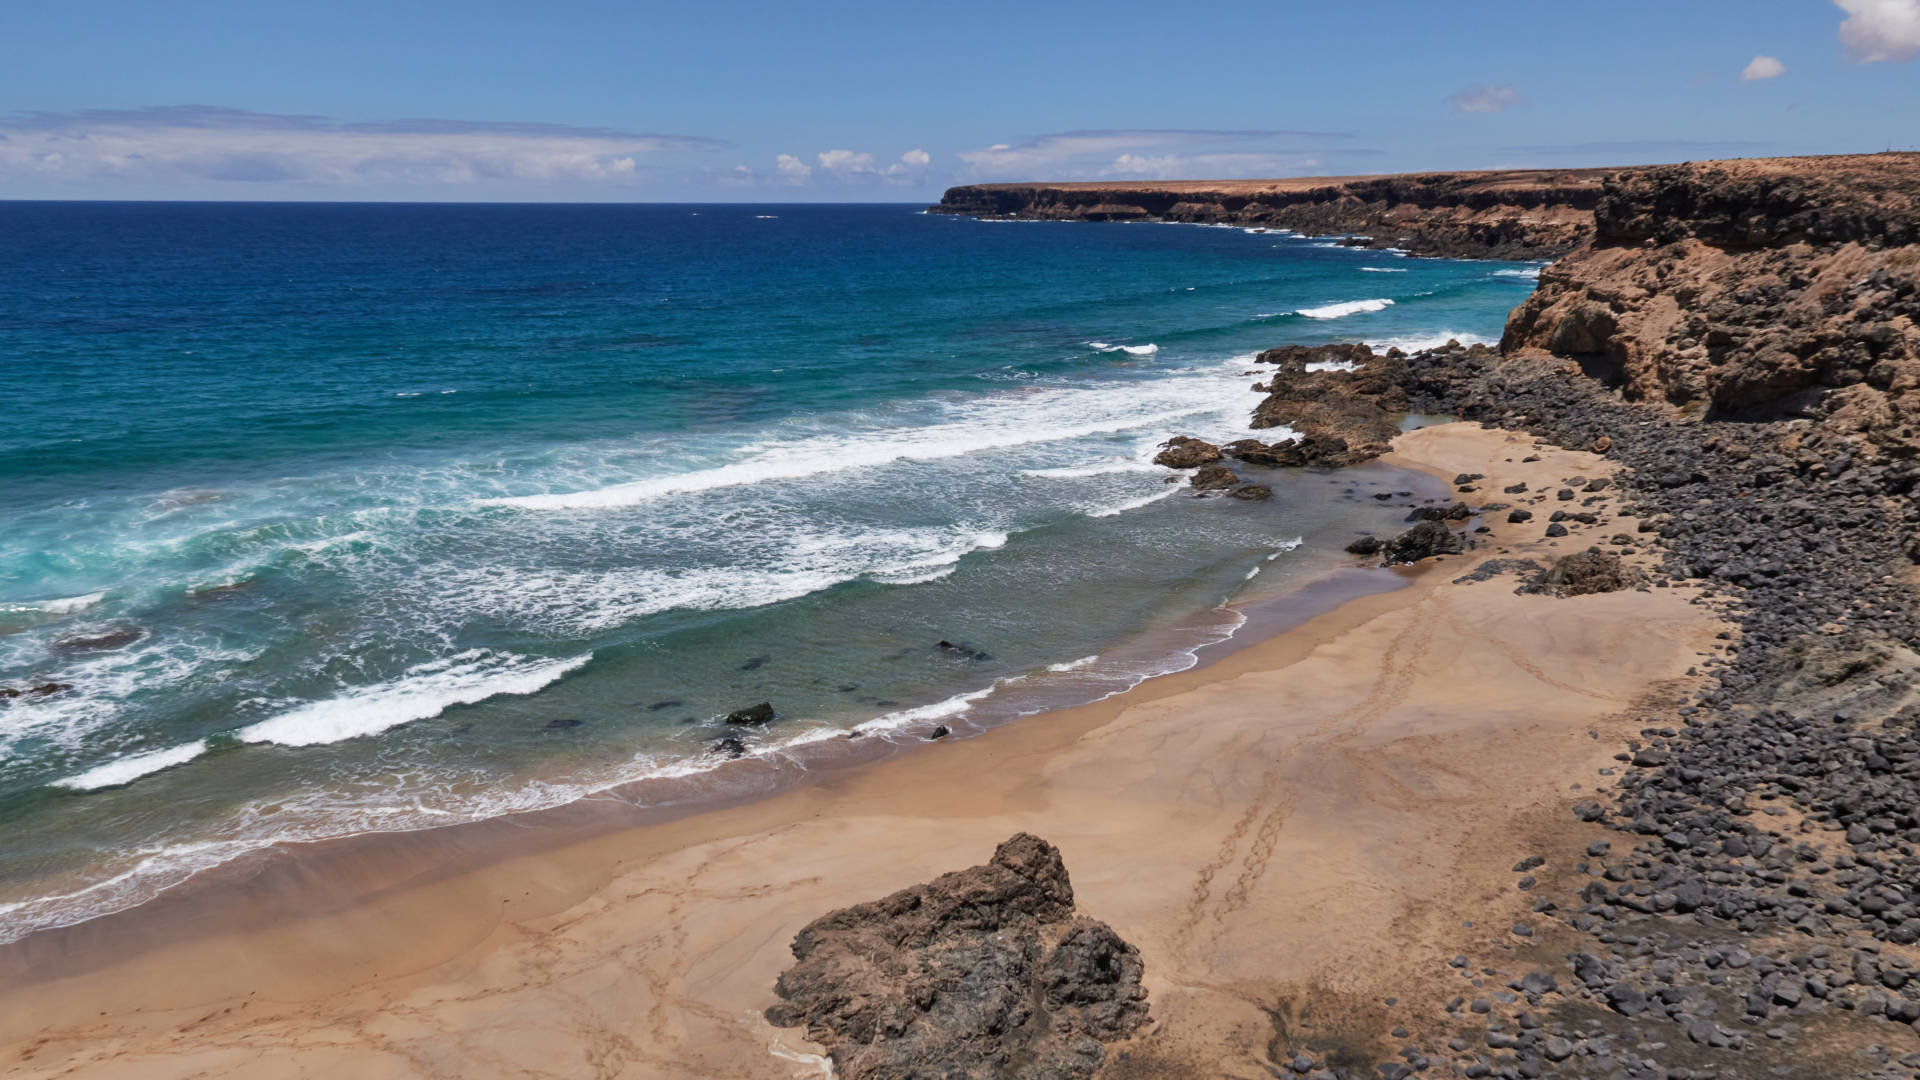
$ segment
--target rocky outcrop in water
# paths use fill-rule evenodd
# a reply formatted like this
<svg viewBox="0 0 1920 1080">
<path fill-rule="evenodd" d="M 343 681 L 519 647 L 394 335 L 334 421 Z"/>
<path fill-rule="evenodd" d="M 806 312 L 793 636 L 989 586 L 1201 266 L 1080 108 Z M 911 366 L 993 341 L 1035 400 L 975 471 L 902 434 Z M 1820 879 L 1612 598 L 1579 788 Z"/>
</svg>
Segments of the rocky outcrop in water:
<svg viewBox="0 0 1920 1080">
<path fill-rule="evenodd" d="M 1279 464 L 1349 465 L 1385 454 L 1407 408 L 1402 354 L 1393 351 L 1379 357 L 1366 345 L 1336 344 L 1312 347 L 1287 346 L 1266 351 L 1258 356 L 1257 363 L 1272 365 L 1273 375 L 1253 388 L 1267 396 L 1255 407 L 1251 428 L 1288 427 L 1297 438 L 1271 447 L 1251 441 L 1232 443 L 1226 450 L 1245 460 L 1267 459 Z"/>
<path fill-rule="evenodd" d="M 1679 165 L 1634 171 L 1608 180 L 1596 208 L 1595 240 L 1542 272 L 1539 290 L 1510 317 L 1502 346 L 1509 354 L 1535 350 L 1564 358 L 1632 400 L 1679 406 L 1691 415 L 1734 420 L 1814 419 L 1821 422 L 1802 434 L 1819 453 L 1830 456 L 1843 443 L 1904 458 L 1920 452 L 1920 153 Z"/>
<path fill-rule="evenodd" d="M 1275 180 L 967 185 L 950 189 L 930 212 L 984 217 L 1100 221 L 1169 221 L 1267 228 L 1311 235 L 1346 235 L 1355 246 L 1391 247 L 1426 256 L 1515 259 L 1551 258 L 1574 248 L 1591 234 L 1593 210 L 1605 169 L 1439 173 L 1341 178 L 1300 178 Z"/>
<path fill-rule="evenodd" d="M 1204 441 L 1186 436 L 1176 436 L 1162 444 L 1162 449 L 1153 459 L 1156 464 L 1175 469 L 1190 469 L 1219 462 L 1223 455 L 1220 448 Z"/>
<path fill-rule="evenodd" d="M 801 930 L 791 946 L 797 963 L 780 976 L 774 990 L 781 1000 L 765 1014 L 778 1027 L 806 1027 L 808 1039 L 825 1046 L 839 1080 L 1072 1080 L 1093 1075 L 1105 1059 L 1105 1043 L 1126 1039 L 1148 1021 L 1140 954 L 1102 922 L 1074 914 L 1074 894 L 1059 851 L 1043 840 L 1023 832 L 1001 844 L 989 862 L 889 896 L 827 914 Z"/>
</svg>

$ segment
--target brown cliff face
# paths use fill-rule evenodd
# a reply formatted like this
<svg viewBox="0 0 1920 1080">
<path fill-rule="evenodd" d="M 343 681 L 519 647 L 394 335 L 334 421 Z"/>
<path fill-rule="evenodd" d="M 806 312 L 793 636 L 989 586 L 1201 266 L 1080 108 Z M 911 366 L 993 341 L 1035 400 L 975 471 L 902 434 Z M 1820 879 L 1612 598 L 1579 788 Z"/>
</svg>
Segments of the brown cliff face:
<svg viewBox="0 0 1920 1080">
<path fill-rule="evenodd" d="M 1502 345 L 1509 354 L 1537 349 L 1577 361 L 1588 373 L 1618 387 L 1629 399 L 1667 402 L 1716 419 L 1819 418 L 1819 438 L 1847 438 L 1902 457 L 1920 449 L 1920 154 L 1881 154 L 1692 164 L 1633 171 L 1608 180 L 1597 206 L 1594 241 L 1543 271 L 1537 292 L 1511 315 Z"/>
<path fill-rule="evenodd" d="M 949 189 L 932 212 L 986 217 L 1102 221 L 1169 221 L 1283 229 L 1310 235 L 1351 234 L 1361 246 L 1398 248 L 1423 256 L 1519 259 L 1552 258 L 1576 247 L 1591 234 L 1592 213 L 1606 169 L 1408 174 L 1393 176 L 1269 180 L 971 185 Z"/>
</svg>

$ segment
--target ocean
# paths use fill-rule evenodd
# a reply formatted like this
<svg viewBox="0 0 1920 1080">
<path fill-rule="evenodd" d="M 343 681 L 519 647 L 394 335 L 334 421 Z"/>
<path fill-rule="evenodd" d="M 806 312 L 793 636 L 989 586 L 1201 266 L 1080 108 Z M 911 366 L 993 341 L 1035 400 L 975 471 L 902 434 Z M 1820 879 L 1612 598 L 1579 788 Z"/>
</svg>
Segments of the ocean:
<svg viewBox="0 0 1920 1080">
<path fill-rule="evenodd" d="M 1403 514 L 1367 496 L 1414 481 L 1381 465 L 1339 472 L 1240 469 L 1276 492 L 1268 503 L 1194 497 L 1148 460 L 1171 435 L 1246 437 L 1254 352 L 1280 344 L 1356 340 L 1408 348 L 1497 338 L 1506 313 L 1532 289 L 1536 266 L 1415 259 L 1278 233 L 1196 226 L 971 221 L 900 206 L 611 206 L 0 203 L 0 348 L 9 405 L 0 433 L 0 689 L 0 765 L 0 942 L 130 906 L 205 868 L 275 843 L 434 826 L 559 805 L 641 778 L 706 775 L 728 758 L 715 741 L 737 736 L 748 755 L 802 755 L 848 735 L 916 742 L 943 724 L 960 736 L 1057 705 L 1094 700 L 1186 666 L 1241 625 L 1246 607 L 1352 565 L 1340 549 L 1356 532 L 1392 530 Z M 726 713 L 765 701 L 779 714 L 770 726 L 727 725 Z"/>
</svg>

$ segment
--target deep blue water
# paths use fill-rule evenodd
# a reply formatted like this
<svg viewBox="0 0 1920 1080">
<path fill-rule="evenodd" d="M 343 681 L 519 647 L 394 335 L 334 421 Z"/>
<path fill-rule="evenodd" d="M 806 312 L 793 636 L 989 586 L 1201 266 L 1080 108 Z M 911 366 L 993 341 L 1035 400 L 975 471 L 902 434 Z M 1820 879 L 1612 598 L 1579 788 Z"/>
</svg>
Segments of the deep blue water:
<svg viewBox="0 0 1920 1080">
<path fill-rule="evenodd" d="M 1252 406 L 1247 354 L 1278 344 L 1346 339 L 1407 346 L 1490 338 L 1533 283 L 1529 267 L 1410 259 L 1277 234 L 1178 226 L 974 222 L 893 206 L 500 206 L 0 203 L 0 364 L 8 374 L 8 419 L 0 433 L 0 687 L 69 684 L 61 693 L 0 701 L 0 938 L 135 901 L 183 872 L 275 839 L 424 825 L 561 801 L 623 779 L 704 768 L 725 711 L 772 699 L 783 722 L 748 739 L 759 754 L 859 726 L 879 732 L 1000 720 L 1047 696 L 1097 696 L 1190 661 L 1182 651 L 1231 626 L 1220 605 L 1331 567 L 1346 537 L 1384 512 L 1317 475 L 1272 473 L 1272 503 L 1186 499 L 1144 460 L 1171 433 L 1237 438 Z"/>
</svg>

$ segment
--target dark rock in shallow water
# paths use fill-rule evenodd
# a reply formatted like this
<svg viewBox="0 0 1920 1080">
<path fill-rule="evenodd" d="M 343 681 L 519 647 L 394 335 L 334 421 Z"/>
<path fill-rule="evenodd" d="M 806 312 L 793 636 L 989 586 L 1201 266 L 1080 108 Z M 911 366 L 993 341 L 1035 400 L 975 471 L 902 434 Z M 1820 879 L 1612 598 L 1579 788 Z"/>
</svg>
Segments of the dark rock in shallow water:
<svg viewBox="0 0 1920 1080">
<path fill-rule="evenodd" d="M 1192 487 L 1200 491 L 1219 490 L 1228 488 L 1240 482 L 1238 477 L 1225 467 L 1217 465 L 1207 465 L 1199 469 L 1191 478 L 1189 482 Z"/>
<path fill-rule="evenodd" d="M 938 725 L 929 733 L 928 740 L 937 740 L 942 739 L 951 734 L 950 729 L 944 725 Z"/>
<path fill-rule="evenodd" d="M 1245 484 L 1229 492 L 1230 496 L 1237 499 L 1248 501 L 1264 501 L 1270 499 L 1273 494 L 1272 489 L 1264 485 L 1252 484 Z"/>
<path fill-rule="evenodd" d="M 725 719 L 728 724 L 744 725 L 749 724 L 766 724 L 771 722 L 777 717 L 770 703 L 764 702 L 729 713 Z"/>
<path fill-rule="evenodd" d="M 965 643 L 956 643 L 943 639 L 937 643 L 936 647 L 943 651 L 974 662 L 985 662 L 993 659 L 992 654 L 982 650 L 978 650 Z"/>
<path fill-rule="evenodd" d="M 1379 553 L 1384 546 L 1383 542 L 1376 537 L 1369 535 L 1355 540 L 1347 545 L 1344 550 L 1348 553 L 1359 556 L 1371 556 Z"/>
<path fill-rule="evenodd" d="M 582 726 L 582 721 L 576 718 L 555 718 L 543 725 L 543 730 L 555 731 L 572 729 Z"/>
<path fill-rule="evenodd" d="M 840 1080 L 936 1077 L 946 1080 L 1071 1080 L 1091 1076 L 1105 1060 L 1104 1044 L 1129 1037 L 1149 1019 L 1139 953 L 1102 922 L 1073 914 L 1073 891 L 1058 851 L 1038 837 L 1020 833 L 999 846 L 990 862 L 872 902 L 829 913 L 800 930 L 791 947 L 797 962 L 777 979 L 775 992 L 782 1000 L 765 1013 L 775 1026 L 807 1028 L 807 1038 L 825 1046 Z"/>
<path fill-rule="evenodd" d="M 95 636 L 78 636 L 57 641 L 51 646 L 53 653 L 62 654 L 113 650 L 138 642 L 146 636 L 144 630 L 136 627 L 119 627 Z"/>
<path fill-rule="evenodd" d="M 648 711 L 662 711 L 667 709 L 680 707 L 684 705 L 684 702 L 677 700 L 665 700 L 655 702 L 647 706 Z"/>
<path fill-rule="evenodd" d="M 1224 448 L 1226 453 L 1238 460 L 1252 465 L 1272 467 L 1291 467 L 1304 465 L 1308 462 L 1297 439 L 1274 444 L 1266 444 L 1254 439 L 1242 439 L 1229 444 Z"/>
<path fill-rule="evenodd" d="M 731 759 L 742 757 L 746 751 L 746 746 L 738 737 L 727 736 L 713 741 L 710 745 L 710 752 L 722 754 Z"/>
<path fill-rule="evenodd" d="M 49 682 L 22 689 L 7 687 L 0 687 L 0 700 L 27 697 L 45 697 L 71 689 L 71 684 Z"/>
<path fill-rule="evenodd" d="M 1156 464 L 1175 469 L 1188 469 L 1218 462 L 1224 457 L 1220 448 L 1204 441 L 1184 436 L 1176 436 L 1161 445 L 1165 448 L 1153 459 Z"/>
<path fill-rule="evenodd" d="M 1457 554 L 1464 550 L 1464 539 L 1439 521 L 1424 521 L 1389 541 L 1383 548 L 1386 563 L 1409 563 L 1438 555 Z"/>
<path fill-rule="evenodd" d="M 1533 580 L 1525 591 L 1567 597 L 1618 591 L 1636 586 L 1643 579 L 1639 572 L 1616 555 L 1596 549 L 1590 549 L 1560 559 Z"/>
</svg>

